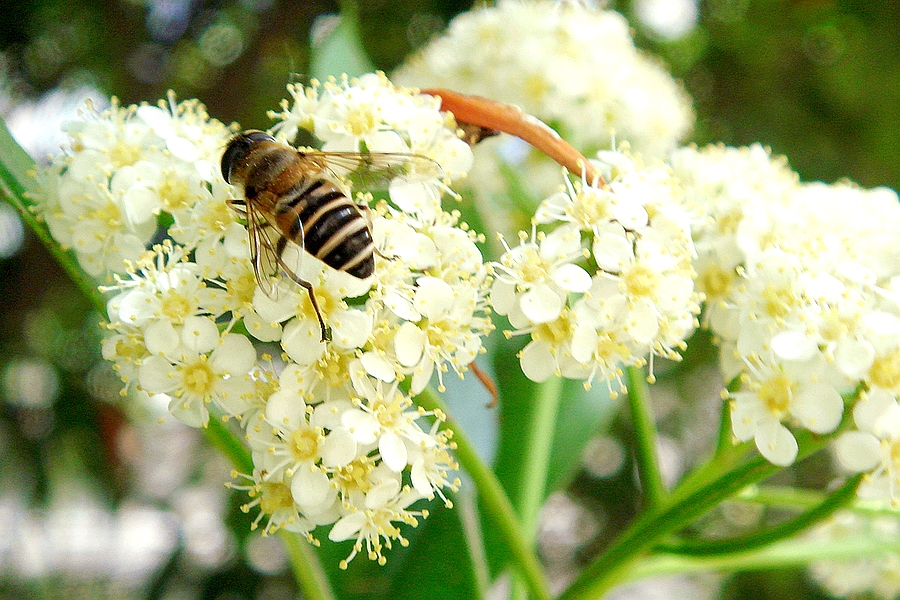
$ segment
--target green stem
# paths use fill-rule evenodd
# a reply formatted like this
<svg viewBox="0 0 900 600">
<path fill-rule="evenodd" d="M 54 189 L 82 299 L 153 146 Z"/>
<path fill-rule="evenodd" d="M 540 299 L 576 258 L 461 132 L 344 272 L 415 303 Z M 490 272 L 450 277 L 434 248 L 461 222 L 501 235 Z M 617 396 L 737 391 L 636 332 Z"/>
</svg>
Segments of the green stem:
<svg viewBox="0 0 900 600">
<path fill-rule="evenodd" d="M 856 491 L 863 477 L 861 473 L 850 479 L 836 491 L 826 497 L 823 501 L 790 520 L 764 531 L 724 540 L 684 540 L 669 544 L 660 545 L 659 549 L 668 553 L 698 556 L 720 555 L 737 552 L 743 552 L 766 546 L 790 537 L 825 519 L 836 511 L 848 505 L 856 496 Z"/>
<path fill-rule="evenodd" d="M 779 507 L 801 509 L 810 508 L 823 502 L 828 497 L 823 491 L 782 486 L 752 486 L 739 494 L 738 499 L 747 502 L 766 505 L 772 507 Z M 897 517 L 897 511 L 881 502 L 856 499 L 843 508 L 859 515 Z"/>
<path fill-rule="evenodd" d="M 279 534 L 285 545 L 296 581 L 302 592 L 303 597 L 312 600 L 334 600 L 335 597 L 319 560 L 309 543 L 300 539 L 296 533 L 280 530 Z M 213 415 L 203 430 L 204 435 L 209 443 L 225 455 L 238 472 L 249 474 L 253 471 L 254 464 L 249 450 L 217 415 Z"/>
<path fill-rule="evenodd" d="M 627 581 L 634 581 L 648 577 L 675 574 L 682 575 L 706 572 L 732 572 L 779 569 L 796 566 L 805 566 L 812 562 L 828 560 L 858 560 L 862 558 L 873 558 L 900 553 L 900 546 L 896 540 L 844 539 L 837 543 L 823 544 L 820 540 L 802 539 L 792 539 L 752 551 L 716 556 L 695 557 L 664 554 L 648 557 L 629 571 Z"/>
<path fill-rule="evenodd" d="M 106 300 L 98 288 L 97 282 L 83 271 L 74 256 L 69 251 L 64 251 L 52 237 L 46 226 L 32 211 L 34 194 L 38 193 L 37 180 L 32 174 L 36 167 L 34 161 L 15 141 L 9 133 L 4 124 L 0 120 L 0 188 L 0 193 L 17 211 L 23 221 L 39 239 L 43 245 L 54 257 L 70 278 L 80 289 L 98 311 L 106 314 Z"/>
<path fill-rule="evenodd" d="M 301 592 L 303 598 L 309 600 L 335 600 L 336 598 L 331 588 L 326 575 L 311 544 L 302 539 L 295 533 L 282 529 L 278 532 L 286 548 L 293 573 Z"/>
<path fill-rule="evenodd" d="M 648 382 L 642 369 L 629 366 L 626 370 L 627 386 L 627 394 L 635 440 L 636 463 L 640 482 L 646 497 L 646 507 L 650 508 L 660 505 L 664 500 L 667 494 L 662 478 L 658 459 L 657 434 L 650 397 Z"/>
<path fill-rule="evenodd" d="M 535 410 L 529 431 L 522 471 L 523 478 L 519 493 L 518 512 L 523 530 L 530 542 L 534 540 L 540 509 L 546 496 L 546 488 L 551 454 L 562 388 L 562 377 L 552 377 L 541 384 L 535 398 Z"/>
<path fill-rule="evenodd" d="M 746 487 L 765 479 L 782 469 L 757 455 L 732 467 L 737 454 L 729 453 L 726 461 L 731 468 L 725 470 L 713 468 L 703 469 L 695 473 L 686 493 L 677 489 L 669 498 L 666 504 L 643 514 L 600 556 L 589 565 L 562 596 L 560 600 L 586 600 L 601 597 L 606 591 L 630 577 L 629 571 L 635 563 L 663 538 L 682 529 L 726 499 L 736 494 Z M 808 432 L 798 432 L 796 436 L 799 446 L 798 461 L 819 450 L 831 440 L 831 436 L 817 436 Z M 713 477 L 709 477 L 702 481 L 698 473 L 718 473 Z M 845 415 L 845 422 L 851 419 Z"/>
<path fill-rule="evenodd" d="M 493 522 L 495 530 L 502 539 L 510 553 L 517 572 L 525 582 L 533 598 L 543 600 L 549 600 L 551 596 L 546 578 L 528 539 L 523 534 L 523 530 L 515 511 L 500 483 L 491 469 L 482 461 L 475 448 L 453 421 L 448 419 L 445 425 L 452 432 L 456 458 L 472 479 L 477 489 L 481 503 Z M 439 410 L 446 414 L 446 409 L 437 395 L 431 389 L 427 389 L 415 398 L 416 403 L 427 410 Z"/>
</svg>

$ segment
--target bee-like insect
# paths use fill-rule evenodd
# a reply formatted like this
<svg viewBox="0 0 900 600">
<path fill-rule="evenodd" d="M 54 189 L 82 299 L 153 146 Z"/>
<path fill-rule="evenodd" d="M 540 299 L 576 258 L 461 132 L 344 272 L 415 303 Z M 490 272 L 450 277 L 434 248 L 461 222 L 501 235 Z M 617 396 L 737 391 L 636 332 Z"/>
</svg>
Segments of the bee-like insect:
<svg viewBox="0 0 900 600">
<path fill-rule="evenodd" d="M 283 254 L 289 243 L 294 243 L 329 266 L 360 279 L 368 278 L 375 270 L 375 247 L 366 210 L 351 199 L 340 181 L 339 174 L 358 172 L 364 184 L 377 186 L 416 167 L 433 173 L 437 164 L 427 158 L 411 154 L 302 151 L 280 142 L 264 131 L 248 130 L 233 136 L 222 155 L 221 168 L 225 181 L 243 188 L 243 199 L 230 200 L 229 205 L 246 217 L 253 268 L 260 287 L 270 297 L 276 290 L 268 278 L 282 271 L 307 291 L 321 328 L 323 342 L 328 338 L 327 329 L 311 283 L 298 276 L 283 260 Z"/>
</svg>

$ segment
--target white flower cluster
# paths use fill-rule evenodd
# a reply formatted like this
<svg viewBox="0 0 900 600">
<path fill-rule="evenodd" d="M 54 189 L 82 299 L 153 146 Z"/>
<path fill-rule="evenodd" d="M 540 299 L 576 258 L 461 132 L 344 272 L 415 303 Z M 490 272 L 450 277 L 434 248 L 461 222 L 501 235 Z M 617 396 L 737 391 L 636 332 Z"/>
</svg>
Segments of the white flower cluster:
<svg viewBox="0 0 900 600">
<path fill-rule="evenodd" d="M 808 568 L 811 577 L 832 596 L 843 598 L 875 598 L 883 600 L 892 600 L 900 596 L 900 553 L 886 552 L 880 555 L 852 560 L 831 560 L 812 563 Z M 861 538 L 892 545 L 900 535 L 900 522 L 894 517 L 872 517 L 844 511 L 836 514 L 828 521 L 817 526 L 807 535 L 808 539 L 828 545 L 853 543 L 850 541 Z"/>
<path fill-rule="evenodd" d="M 693 248 L 690 232 L 693 218 L 677 182 L 663 164 L 647 165 L 623 152 L 601 152 L 596 166 L 609 184 L 600 188 L 585 181 L 572 184 L 542 202 L 536 214 L 533 234 L 520 233 L 520 245 L 509 249 L 493 267 L 497 275 L 491 293 L 492 306 L 500 314 L 507 315 L 515 334 L 530 334 L 531 340 L 520 354 L 522 370 L 533 381 L 543 381 L 553 375 L 585 380 L 587 386 L 598 376 L 615 392 L 610 382 L 616 379 L 620 385 L 621 366 L 640 366 L 655 355 L 677 360 L 686 338 L 697 325 L 701 296 L 694 291 Z"/>
<path fill-rule="evenodd" d="M 565 139 L 586 154 L 610 147 L 613 135 L 631 142 L 633 148 L 646 156 L 663 157 L 692 127 L 693 115 L 690 99 L 682 88 L 657 62 L 635 49 L 626 20 L 614 11 L 593 9 L 580 2 L 556 2 L 548 0 L 502 0 L 494 5 L 466 12 L 453 19 L 446 32 L 429 43 L 393 76 L 397 82 L 420 87 L 443 87 L 520 106 L 526 112 L 554 125 Z"/>
<path fill-rule="evenodd" d="M 171 214 L 179 223 L 191 222 L 194 206 L 215 206 L 228 193 L 218 173 L 218 158 L 230 132 L 224 125 L 208 117 L 203 106 L 194 100 L 176 104 L 172 94 L 157 107 L 145 105 L 122 108 L 114 99 L 110 108 L 100 114 L 89 103 L 80 120 L 67 123 L 62 127 L 69 138 L 64 154 L 54 158 L 52 167 L 41 173 L 42 194 L 37 200 L 39 213 L 45 220 L 53 236 L 62 246 L 73 250 L 84 270 L 95 277 L 110 272 L 124 273 L 125 261 L 139 256 L 156 233 L 158 216 L 164 212 Z"/>
<path fill-rule="evenodd" d="M 859 489 L 862 495 L 896 503 L 900 500 L 900 473 L 895 458 L 900 438 L 900 306 L 896 283 L 900 270 L 900 206 L 895 192 L 882 188 L 867 191 L 850 184 L 801 184 L 782 159 L 772 159 L 761 146 L 738 149 L 715 146 L 702 149 L 686 148 L 674 154 L 671 162 L 693 199 L 704 206 L 711 219 L 709 226 L 696 232 L 699 280 L 709 299 L 708 323 L 721 344 L 721 364 L 727 380 L 741 375 L 741 390 L 731 393 L 732 429 L 739 441 L 754 440 L 760 452 L 775 465 L 792 465 L 799 449 L 790 427 L 799 427 L 821 435 L 834 432 L 844 417 L 845 401 L 858 389 L 864 390 L 853 411 L 856 429 L 842 434 L 836 447 L 843 466 L 873 474 Z"/>
<path fill-rule="evenodd" d="M 284 137 L 304 127 L 323 137 L 329 148 L 409 153 L 427 157 L 433 171 L 390 182 L 390 202 L 382 200 L 369 213 L 377 250 L 375 274 L 364 281 L 333 269 L 293 245 L 283 256 L 296 273 L 312 284 L 332 338 L 324 342 L 307 292 L 288 278 L 278 279 L 274 294 L 259 289 L 251 266 L 247 233 L 225 201 L 239 193 L 221 179 L 218 165 L 227 137 L 223 126 L 211 138 L 208 123 L 190 133 L 198 152 L 161 184 L 133 168 L 156 159 L 182 149 L 144 123 L 144 108 L 116 109 L 68 129 L 81 135 L 47 177 L 79 184 L 128 176 L 158 200 L 149 212 L 173 215 L 167 241 L 144 253 L 144 237 L 136 237 L 134 247 L 104 256 L 109 263 L 126 259 L 108 305 L 111 333 L 102 350 L 128 385 L 169 399 L 170 414 L 189 425 L 202 427 L 212 418 L 236 419 L 248 437 L 255 466 L 243 488 L 249 491 L 266 533 L 282 527 L 312 536 L 313 528 L 330 525 L 330 540 L 356 540 L 349 560 L 362 550 L 370 559 L 385 562 L 382 550 L 403 539 L 398 523 L 413 523 L 428 512 L 409 509 L 414 501 L 439 495 L 449 505 L 443 489 L 458 489 L 449 433 L 438 428 L 445 416 L 417 408 L 410 398 L 424 389 L 436 372 L 439 381 L 449 369 L 461 376 L 482 349 L 482 338 L 492 327 L 487 315 L 488 270 L 475 243 L 477 236 L 440 207 L 440 196 L 453 178 L 463 176 L 473 160 L 470 148 L 456 137 L 454 123 L 439 111 L 435 99 L 392 86 L 381 73 L 292 90 L 293 104 L 286 103 L 276 130 Z M 131 170 L 96 159 L 98 143 L 81 132 L 97 129 L 113 140 L 129 140 Z M 178 132 L 208 118 L 195 107 L 169 114 L 166 131 Z M 259 343 L 280 344 L 281 362 L 257 352 Z M 177 193 L 194 187 L 194 173 L 207 174 L 189 201 Z M 151 133 L 132 138 L 134 128 Z"/>
</svg>

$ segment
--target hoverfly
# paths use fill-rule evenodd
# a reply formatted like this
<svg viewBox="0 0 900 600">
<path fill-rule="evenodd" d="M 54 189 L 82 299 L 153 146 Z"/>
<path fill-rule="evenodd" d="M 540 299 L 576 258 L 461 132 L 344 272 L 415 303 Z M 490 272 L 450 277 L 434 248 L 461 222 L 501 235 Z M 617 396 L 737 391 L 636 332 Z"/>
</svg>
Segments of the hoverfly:
<svg viewBox="0 0 900 600">
<path fill-rule="evenodd" d="M 323 342 L 328 339 L 327 329 L 311 283 L 298 276 L 284 261 L 283 255 L 289 243 L 293 243 L 330 266 L 360 279 L 373 275 L 375 248 L 366 207 L 360 206 L 350 198 L 341 181 L 341 176 L 351 172 L 368 187 L 382 187 L 394 177 L 410 172 L 435 173 L 441 168 L 434 161 L 419 155 L 398 153 L 330 152 L 298 149 L 280 142 L 264 131 L 248 130 L 234 136 L 228 143 L 221 160 L 221 169 L 225 181 L 243 188 L 243 199 L 229 200 L 229 205 L 246 217 L 254 273 L 261 288 L 269 297 L 275 293 L 269 278 L 281 270 L 307 291 L 321 329 Z"/>
</svg>

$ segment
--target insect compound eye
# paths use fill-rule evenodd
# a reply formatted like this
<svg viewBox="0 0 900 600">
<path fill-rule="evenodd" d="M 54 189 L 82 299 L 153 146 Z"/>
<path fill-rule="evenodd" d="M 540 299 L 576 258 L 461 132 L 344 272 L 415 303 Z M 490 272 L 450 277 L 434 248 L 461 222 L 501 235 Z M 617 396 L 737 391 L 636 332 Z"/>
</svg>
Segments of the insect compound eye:
<svg viewBox="0 0 900 600">
<path fill-rule="evenodd" d="M 256 130 L 248 130 L 235 135 L 229 142 L 223 154 L 221 164 L 221 169 L 224 180 L 228 183 L 231 183 L 231 177 L 233 170 L 236 165 L 247 157 L 252 148 L 261 142 L 267 141 L 274 142 L 276 141 L 274 137 L 264 132 Z"/>
</svg>

